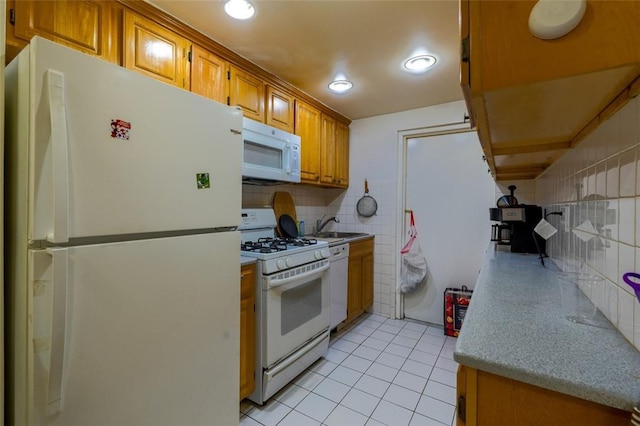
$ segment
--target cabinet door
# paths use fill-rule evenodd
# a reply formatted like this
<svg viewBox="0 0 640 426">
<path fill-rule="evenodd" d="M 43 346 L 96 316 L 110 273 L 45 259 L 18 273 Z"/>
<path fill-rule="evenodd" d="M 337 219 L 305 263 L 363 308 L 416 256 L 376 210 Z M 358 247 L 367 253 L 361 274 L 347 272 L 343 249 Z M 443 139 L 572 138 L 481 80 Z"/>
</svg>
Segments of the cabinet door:
<svg viewBox="0 0 640 426">
<path fill-rule="evenodd" d="M 118 63 L 118 46 L 120 45 L 117 32 L 118 24 L 113 2 L 85 0 L 68 0 L 46 1 L 18 0 L 14 2 L 15 14 L 15 21 L 14 34 L 15 38 L 28 42 L 33 36 L 37 35 L 94 56 L 100 57 L 111 62 Z"/>
<path fill-rule="evenodd" d="M 255 278 L 254 265 L 246 265 L 241 267 L 241 289 L 240 314 L 240 401 L 253 392 L 255 385 L 255 377 L 254 372 L 255 360 Z"/>
<path fill-rule="evenodd" d="M 373 282 L 374 260 L 374 238 L 368 240 L 355 242 L 350 244 L 349 251 L 348 287 L 347 308 L 347 317 L 346 322 L 350 322 L 361 314 L 373 304 Z"/>
<path fill-rule="evenodd" d="M 460 81 L 466 106 L 469 113 L 471 127 L 475 127 L 476 118 L 471 95 L 470 60 L 470 43 L 469 0 L 460 0 L 459 7 L 461 48 L 460 55 Z"/>
<path fill-rule="evenodd" d="M 226 103 L 228 80 L 226 77 L 226 70 L 227 64 L 223 59 L 199 46 L 193 44 L 191 52 L 191 91 L 219 102 Z"/>
<path fill-rule="evenodd" d="M 335 164 L 335 181 L 338 186 L 346 188 L 349 184 L 349 127 L 341 122 L 338 122 L 336 131 Z"/>
<path fill-rule="evenodd" d="M 290 133 L 294 133 L 294 122 L 295 100 L 293 96 L 278 90 L 270 86 L 267 86 L 266 95 L 266 124 L 282 129 Z"/>
<path fill-rule="evenodd" d="M 364 310 L 372 306 L 374 297 L 373 292 L 373 280 L 374 260 L 374 256 L 372 251 L 371 253 L 367 254 L 362 257 L 362 305 Z"/>
<path fill-rule="evenodd" d="M 576 425 L 587 426 L 606 425 L 610 426 L 621 425 L 628 425 L 631 417 L 629 412 L 582 399 L 569 395 L 500 376 L 473 368 L 460 365 L 457 374 L 457 426 L 510 425 L 534 426 L 543 425 Z"/>
<path fill-rule="evenodd" d="M 263 81 L 244 71 L 234 66 L 230 66 L 230 86 L 229 105 L 234 106 L 239 106 L 243 111 L 244 116 L 260 122 L 264 122 L 264 107 L 265 91 Z"/>
<path fill-rule="evenodd" d="M 295 130 L 296 134 L 301 137 L 301 181 L 309 183 L 319 183 L 320 175 L 320 159 L 321 151 L 320 147 L 321 133 L 321 112 L 312 106 L 296 99 Z"/>
<path fill-rule="evenodd" d="M 359 257 L 352 259 L 351 254 L 350 256 L 348 266 L 348 283 L 347 306 L 347 317 L 345 321 L 349 322 L 356 318 L 363 313 L 362 304 L 362 291 L 361 287 L 362 275 L 362 263 Z"/>
<path fill-rule="evenodd" d="M 320 159 L 321 171 L 320 182 L 333 185 L 335 182 L 336 150 L 336 120 L 329 116 L 322 114 L 321 117 L 322 129 Z"/>
<path fill-rule="evenodd" d="M 153 78 L 182 88 L 189 89 L 189 69 L 187 65 L 187 56 L 190 46 L 189 41 L 170 31 L 150 20 L 144 18 L 126 9 L 124 15 L 124 67 L 134 70 Z"/>
<path fill-rule="evenodd" d="M 477 374 L 475 369 L 470 369 L 469 374 L 467 368 L 463 365 L 459 365 L 456 378 L 456 412 L 457 410 L 456 422 L 457 426 L 477 426 L 477 421 L 476 417 L 477 409 L 476 405 L 477 401 L 476 388 Z M 467 381 L 470 384 L 467 386 Z"/>
</svg>

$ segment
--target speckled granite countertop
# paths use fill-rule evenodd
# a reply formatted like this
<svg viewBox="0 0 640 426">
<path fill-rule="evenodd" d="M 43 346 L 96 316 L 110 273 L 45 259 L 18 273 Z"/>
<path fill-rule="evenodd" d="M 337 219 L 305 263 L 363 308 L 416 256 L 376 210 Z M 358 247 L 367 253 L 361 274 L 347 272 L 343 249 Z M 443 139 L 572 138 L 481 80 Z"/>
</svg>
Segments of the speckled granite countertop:
<svg viewBox="0 0 640 426">
<path fill-rule="evenodd" d="M 603 328 L 569 322 L 563 311 L 553 265 L 547 260 L 547 268 L 541 267 L 538 256 L 494 251 L 492 245 L 487 252 L 455 350 L 454 359 L 460 364 L 573 396 L 629 411 L 640 401 L 640 353 L 602 316 Z"/>
</svg>

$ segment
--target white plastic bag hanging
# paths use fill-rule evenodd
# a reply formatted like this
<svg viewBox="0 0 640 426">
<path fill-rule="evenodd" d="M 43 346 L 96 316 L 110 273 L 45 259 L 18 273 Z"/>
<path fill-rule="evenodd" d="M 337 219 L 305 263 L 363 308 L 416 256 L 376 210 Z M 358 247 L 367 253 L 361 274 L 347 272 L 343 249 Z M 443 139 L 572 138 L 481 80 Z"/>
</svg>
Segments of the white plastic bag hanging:
<svg viewBox="0 0 640 426">
<path fill-rule="evenodd" d="M 409 233 L 410 237 L 408 241 L 401 250 L 401 275 L 398 289 L 403 293 L 413 292 L 425 278 L 427 271 L 427 262 L 421 250 L 417 235 L 413 213 L 412 211 L 410 214 L 410 228 Z"/>
</svg>

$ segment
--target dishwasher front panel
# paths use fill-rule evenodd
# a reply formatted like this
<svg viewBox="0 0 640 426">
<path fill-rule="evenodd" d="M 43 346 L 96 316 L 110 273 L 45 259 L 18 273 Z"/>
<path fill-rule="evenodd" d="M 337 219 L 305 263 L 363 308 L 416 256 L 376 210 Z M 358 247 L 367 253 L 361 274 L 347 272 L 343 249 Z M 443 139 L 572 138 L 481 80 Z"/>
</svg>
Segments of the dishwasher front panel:
<svg viewBox="0 0 640 426">
<path fill-rule="evenodd" d="M 330 297 L 330 328 L 333 329 L 339 324 L 347 318 L 347 292 L 349 244 L 338 245 L 330 248 L 331 260 L 329 277 L 330 283 L 329 289 Z"/>
</svg>

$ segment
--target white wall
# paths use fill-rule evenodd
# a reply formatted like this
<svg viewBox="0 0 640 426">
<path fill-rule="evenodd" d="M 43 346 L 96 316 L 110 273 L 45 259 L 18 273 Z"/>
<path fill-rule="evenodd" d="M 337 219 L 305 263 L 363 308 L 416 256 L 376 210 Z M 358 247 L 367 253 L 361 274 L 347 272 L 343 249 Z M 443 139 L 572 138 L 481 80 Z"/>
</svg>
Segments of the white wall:
<svg viewBox="0 0 640 426">
<path fill-rule="evenodd" d="M 536 180 L 536 199 L 550 211 L 564 210 L 569 214 L 561 216 L 550 216 L 547 220 L 555 225 L 560 231 L 547 242 L 547 252 L 560 267 L 567 265 L 605 277 L 605 286 L 590 295 L 595 304 L 633 345 L 640 350 L 640 304 L 630 287 L 623 282 L 622 275 L 627 272 L 637 272 L 640 268 L 640 97 L 636 97 L 611 118 L 603 123 L 578 146 L 566 154 Z M 584 242 L 576 236 L 573 230 L 587 220 L 593 224 L 595 231 L 583 236 L 590 241 Z"/>
</svg>

